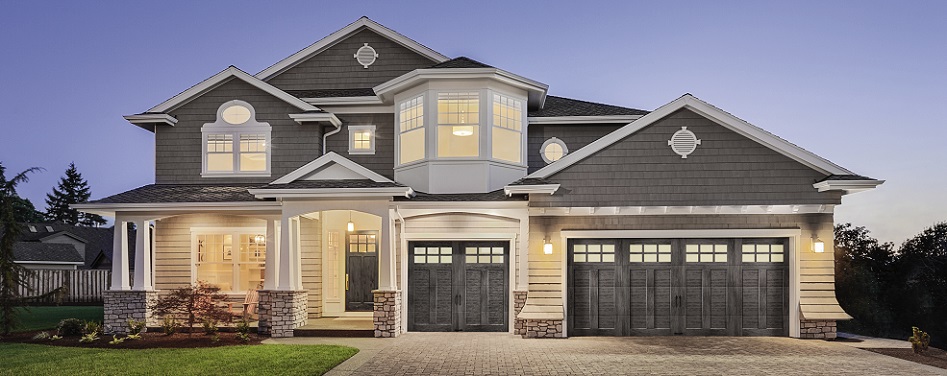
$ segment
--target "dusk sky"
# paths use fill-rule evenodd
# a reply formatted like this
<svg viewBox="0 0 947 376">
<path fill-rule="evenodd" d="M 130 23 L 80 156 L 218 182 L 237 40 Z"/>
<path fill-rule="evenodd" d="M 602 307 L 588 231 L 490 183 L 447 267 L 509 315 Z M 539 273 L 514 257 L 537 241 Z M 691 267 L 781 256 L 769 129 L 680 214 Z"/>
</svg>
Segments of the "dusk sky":
<svg viewBox="0 0 947 376">
<path fill-rule="evenodd" d="M 0 158 L 9 174 L 34 166 L 46 168 L 18 190 L 43 211 L 44 199 L 72 161 L 92 186 L 93 200 L 154 182 L 154 148 L 152 134 L 124 121 L 121 116 L 141 112 L 232 65 L 254 74 L 365 15 L 449 57 L 466 56 L 550 85 L 549 94 L 651 110 L 689 93 L 855 172 L 887 181 L 875 190 L 844 197 L 835 220 L 868 227 L 878 239 L 898 243 L 947 217 L 947 2 L 792 1 L 788 2 L 538 2 L 532 6 L 510 1 L 447 2 L 360 1 L 198 2 L 61 2 L 0 0 Z"/>
</svg>

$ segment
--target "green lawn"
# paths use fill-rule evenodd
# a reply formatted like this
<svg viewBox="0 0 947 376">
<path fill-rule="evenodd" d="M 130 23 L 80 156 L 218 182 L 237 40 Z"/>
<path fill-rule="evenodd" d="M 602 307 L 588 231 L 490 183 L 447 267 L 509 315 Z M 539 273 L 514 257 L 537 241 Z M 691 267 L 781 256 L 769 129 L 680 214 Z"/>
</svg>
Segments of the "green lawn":
<svg viewBox="0 0 947 376">
<path fill-rule="evenodd" d="M 103 306 L 37 306 L 33 307 L 29 307 L 28 310 L 20 308 L 18 318 L 21 324 L 16 331 L 27 331 L 36 330 L 55 329 L 60 320 L 68 318 L 76 318 L 84 320 L 92 320 L 101 322 L 103 319 Z"/>
<path fill-rule="evenodd" d="M 264 375 L 321 375 L 359 351 L 355 348 L 329 345 L 252 345 L 209 348 L 128 350 L 64 347 L 41 345 L 0 343 L 0 375 L 175 375 L 211 375 L 215 374 Z"/>
</svg>

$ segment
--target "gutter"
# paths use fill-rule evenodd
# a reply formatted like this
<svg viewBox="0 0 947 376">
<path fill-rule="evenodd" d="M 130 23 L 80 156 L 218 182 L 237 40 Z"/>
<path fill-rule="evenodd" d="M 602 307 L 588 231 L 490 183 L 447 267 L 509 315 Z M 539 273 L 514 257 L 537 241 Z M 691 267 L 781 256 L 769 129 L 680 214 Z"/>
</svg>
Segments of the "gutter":
<svg viewBox="0 0 947 376">
<path fill-rule="evenodd" d="M 337 125 L 333 124 L 336 128 L 335 130 L 324 134 L 323 140 L 323 144 L 322 153 L 324 156 L 326 154 L 327 146 L 327 138 L 332 135 L 339 133 L 341 130 L 341 124 Z"/>
</svg>

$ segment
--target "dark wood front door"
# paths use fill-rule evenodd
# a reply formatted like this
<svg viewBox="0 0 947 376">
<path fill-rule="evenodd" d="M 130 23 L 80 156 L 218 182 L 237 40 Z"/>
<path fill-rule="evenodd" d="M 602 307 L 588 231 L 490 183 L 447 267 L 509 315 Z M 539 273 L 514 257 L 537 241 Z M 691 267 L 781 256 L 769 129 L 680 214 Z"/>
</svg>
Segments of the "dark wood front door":
<svg viewBox="0 0 947 376">
<path fill-rule="evenodd" d="M 376 231 L 359 231 L 346 233 L 346 311 L 372 311 L 374 303 L 372 291 L 378 288 L 378 261 L 377 257 L 378 247 L 378 236 Z"/>
<path fill-rule="evenodd" d="M 788 335 L 788 242 L 784 239 L 578 239 L 569 241 L 569 335 Z"/>
<path fill-rule="evenodd" d="M 508 288 L 509 250 L 508 243 L 502 242 L 410 242 L 408 248 L 408 272 L 409 298 L 408 331 L 508 331 L 508 306 L 509 292 Z"/>
</svg>

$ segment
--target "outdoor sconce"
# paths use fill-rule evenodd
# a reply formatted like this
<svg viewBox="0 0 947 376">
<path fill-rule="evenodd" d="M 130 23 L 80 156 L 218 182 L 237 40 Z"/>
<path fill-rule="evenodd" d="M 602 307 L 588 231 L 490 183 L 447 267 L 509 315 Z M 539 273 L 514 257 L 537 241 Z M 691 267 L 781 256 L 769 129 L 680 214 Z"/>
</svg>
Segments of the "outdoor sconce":
<svg viewBox="0 0 947 376">
<path fill-rule="evenodd" d="M 355 231 L 355 227 L 354 223 L 351 218 L 351 211 L 349 211 L 350 217 L 349 221 L 347 224 L 347 230 L 348 232 L 352 232 Z"/>
<path fill-rule="evenodd" d="M 544 241 L 543 252 L 543 253 L 547 255 L 551 255 L 553 252 L 553 248 L 552 244 L 547 241 L 545 243 Z"/>
<path fill-rule="evenodd" d="M 813 242 L 813 251 L 816 253 L 824 253 L 824 243 L 821 239 L 815 238 Z"/>
</svg>

